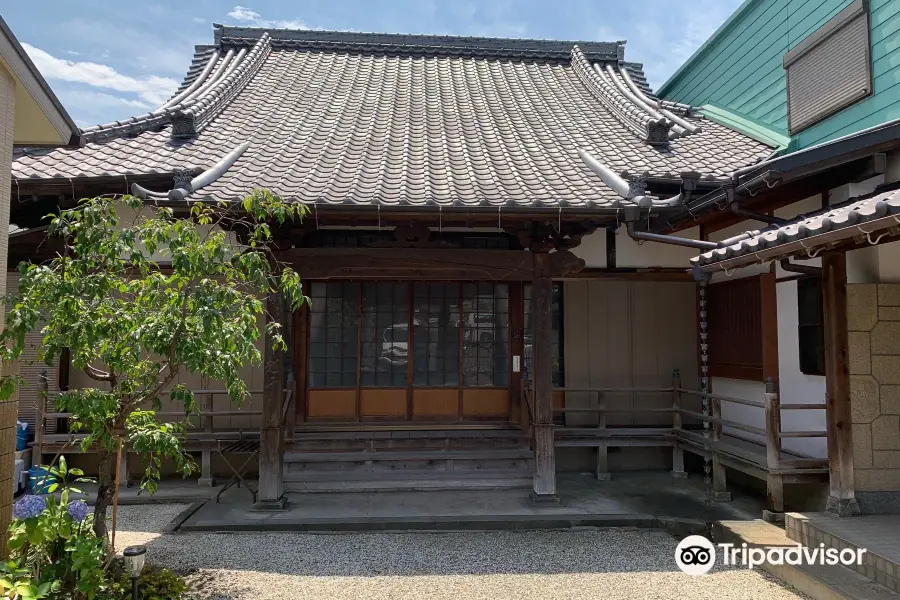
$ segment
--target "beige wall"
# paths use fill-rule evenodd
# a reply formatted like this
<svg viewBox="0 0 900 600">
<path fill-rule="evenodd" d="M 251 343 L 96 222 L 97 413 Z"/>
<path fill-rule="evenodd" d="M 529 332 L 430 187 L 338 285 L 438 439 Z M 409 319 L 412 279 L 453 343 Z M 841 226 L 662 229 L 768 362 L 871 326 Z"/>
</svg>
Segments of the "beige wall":
<svg viewBox="0 0 900 600">
<path fill-rule="evenodd" d="M 690 266 L 690 259 L 698 253 L 696 249 L 673 245 L 650 242 L 637 242 L 628 236 L 623 224 L 617 231 L 614 237 L 616 244 L 616 268 L 674 268 L 688 270 Z M 607 259 L 607 229 L 599 229 L 583 238 L 580 245 L 572 249 L 573 254 L 585 260 L 586 268 L 608 268 Z M 693 239 L 699 239 L 699 227 L 694 227 L 678 233 L 678 236 Z"/>
<path fill-rule="evenodd" d="M 850 349 L 849 356 L 854 469 L 856 490 L 860 492 L 900 491 L 900 284 L 850 284 L 848 288 L 848 322 Z"/>
<path fill-rule="evenodd" d="M 12 75 L 4 68 L 0 66 L 0 264 L 5 265 L 7 260 L 9 223 L 12 150 L 15 121 L 14 117 L 16 85 Z M 12 491 L 13 487 L 12 478 L 13 474 L 17 407 L 15 399 L 0 403 L 0 533 L 0 553 L 5 554 L 8 524 L 11 518 Z M 0 296 L 6 296 L 6 279 L 0 276 Z M 0 310 L 0 328 L 3 323 L 3 314 Z"/>
<path fill-rule="evenodd" d="M 575 281 L 565 283 L 565 385 L 570 388 L 623 387 L 670 387 L 673 368 L 680 369 L 683 385 L 694 389 L 698 387 L 698 355 L 696 309 L 696 286 L 690 282 L 612 281 Z M 671 407 L 671 394 L 652 394 L 606 394 L 606 407 L 611 408 L 640 407 Z M 621 414 L 608 417 L 609 425 L 656 424 L 671 423 L 671 415 L 632 415 Z M 568 393 L 567 406 L 574 407 L 590 406 L 590 394 Z M 579 417 L 570 416 L 569 420 L 575 424 Z"/>
</svg>

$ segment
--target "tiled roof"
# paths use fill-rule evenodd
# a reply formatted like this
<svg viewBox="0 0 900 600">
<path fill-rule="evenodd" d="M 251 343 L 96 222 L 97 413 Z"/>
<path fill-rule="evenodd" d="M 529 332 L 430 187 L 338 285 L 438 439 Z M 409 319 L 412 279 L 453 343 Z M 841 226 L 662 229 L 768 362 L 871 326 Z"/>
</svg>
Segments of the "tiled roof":
<svg viewBox="0 0 900 600">
<path fill-rule="evenodd" d="M 690 114 L 689 107 L 655 100 L 637 63 L 624 63 L 623 44 L 249 29 L 216 26 L 216 46 L 199 46 L 186 78 L 172 99 L 154 112 L 124 121 L 84 130 L 84 147 L 33 152 L 15 159 L 12 175 L 19 180 L 169 174 L 184 170 L 199 172 L 227 162 L 225 171 L 190 196 L 236 199 L 261 186 L 285 197 L 311 203 L 563 206 L 616 206 L 621 199 L 584 165 L 578 151 L 584 149 L 615 172 L 640 177 L 678 179 L 683 172 L 699 172 L 702 180 L 723 180 L 734 170 L 765 158 L 772 148 L 725 127 Z"/>
<path fill-rule="evenodd" d="M 725 267 L 732 268 L 758 260 L 769 260 L 799 252 L 814 253 L 825 245 L 846 237 L 865 236 L 872 243 L 877 242 L 881 232 L 900 223 L 900 189 L 891 189 L 874 193 L 810 215 L 802 216 L 784 225 L 770 227 L 744 240 L 726 247 L 711 250 L 691 259 L 693 265 L 704 268 L 727 261 Z"/>
</svg>

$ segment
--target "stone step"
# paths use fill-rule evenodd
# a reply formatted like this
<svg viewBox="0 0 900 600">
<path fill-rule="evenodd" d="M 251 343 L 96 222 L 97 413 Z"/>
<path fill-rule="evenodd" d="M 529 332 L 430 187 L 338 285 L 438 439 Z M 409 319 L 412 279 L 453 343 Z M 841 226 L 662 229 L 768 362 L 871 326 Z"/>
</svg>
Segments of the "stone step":
<svg viewBox="0 0 900 600">
<path fill-rule="evenodd" d="M 758 567 L 778 578 L 814 600 L 900 600 L 900 595 L 851 569 L 840 565 L 776 565 L 765 563 Z M 760 520 L 754 521 L 719 521 L 713 525 L 714 542 L 728 542 L 740 546 L 745 543 L 750 547 L 758 547 L 769 548 L 779 546 L 793 547 L 798 543 L 788 538 L 784 529 Z"/>
<path fill-rule="evenodd" d="M 434 461 L 457 460 L 504 460 L 531 459 L 535 456 L 529 448 L 513 448 L 511 449 L 454 450 L 418 451 L 389 450 L 373 451 L 335 452 L 324 451 L 320 452 L 290 452 L 284 454 L 283 462 L 288 463 L 347 462 L 392 461 Z"/>
<path fill-rule="evenodd" d="M 378 473 L 376 478 L 367 473 L 326 472 L 308 473 L 285 473 L 284 487 L 287 492 L 301 493 L 306 492 L 367 492 L 390 491 L 428 491 L 474 489 L 488 490 L 505 489 L 529 489 L 533 483 L 532 475 L 524 470 L 508 470 L 468 472 L 453 472 L 431 471 L 417 475 L 407 471 Z"/>
</svg>

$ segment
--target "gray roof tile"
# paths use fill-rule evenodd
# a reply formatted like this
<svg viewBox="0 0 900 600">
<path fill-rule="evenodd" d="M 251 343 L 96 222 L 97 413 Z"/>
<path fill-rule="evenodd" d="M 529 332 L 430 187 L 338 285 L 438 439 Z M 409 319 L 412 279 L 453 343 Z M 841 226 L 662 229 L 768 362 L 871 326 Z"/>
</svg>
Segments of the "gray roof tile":
<svg viewBox="0 0 900 600">
<path fill-rule="evenodd" d="M 699 171 L 704 179 L 719 179 L 770 154 L 770 147 L 705 119 L 700 133 L 676 137 L 664 145 L 647 144 L 648 113 L 602 79 L 589 63 L 611 61 L 615 69 L 627 68 L 632 79 L 649 95 L 639 64 L 619 64 L 621 44 L 514 40 L 218 28 L 216 47 L 201 46 L 175 98 L 190 87 L 213 59 L 207 78 L 213 80 L 229 49 L 235 57 L 214 83 L 205 82 L 179 102 L 121 125 L 112 124 L 86 130 L 86 146 L 31 153 L 16 158 L 12 171 L 16 179 L 88 177 L 170 173 L 182 169 L 206 170 L 246 140 L 250 146 L 222 176 L 190 197 L 195 198 L 238 199 L 259 186 L 301 202 L 470 205 L 608 206 L 621 199 L 583 164 L 577 152 L 584 149 L 616 171 L 670 178 L 684 171 Z M 172 126 L 194 117 L 189 139 L 176 139 Z"/>
<path fill-rule="evenodd" d="M 790 244 L 799 244 L 801 250 L 816 251 L 826 240 L 809 239 L 827 233 L 858 228 L 859 235 L 875 233 L 871 226 L 867 227 L 863 224 L 888 216 L 896 216 L 888 225 L 892 227 L 900 220 L 900 189 L 890 189 L 873 193 L 861 198 L 855 198 L 845 203 L 808 215 L 803 215 L 788 223 L 780 226 L 772 226 L 749 238 L 729 246 L 711 250 L 691 259 L 692 264 L 699 267 L 709 267 L 723 261 L 745 257 L 752 258 L 756 253 L 772 250 L 766 253 L 766 260 L 772 260 L 782 255 L 788 256 L 797 250 Z M 735 263 L 728 266 L 741 266 Z"/>
</svg>

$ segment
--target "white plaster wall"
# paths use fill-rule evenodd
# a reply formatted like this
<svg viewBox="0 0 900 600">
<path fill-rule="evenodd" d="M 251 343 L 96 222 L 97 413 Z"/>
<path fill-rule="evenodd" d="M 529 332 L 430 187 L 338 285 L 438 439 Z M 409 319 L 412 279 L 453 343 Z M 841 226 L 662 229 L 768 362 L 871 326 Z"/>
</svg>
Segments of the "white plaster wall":
<svg viewBox="0 0 900 600">
<path fill-rule="evenodd" d="M 674 245 L 647 241 L 639 243 L 628 236 L 623 224 L 618 230 L 616 236 L 616 268 L 649 268 L 653 267 L 672 268 L 682 268 L 686 270 L 690 268 L 690 259 L 698 254 L 698 249 Z M 699 239 L 699 227 L 695 227 L 673 234 L 679 237 L 691 239 Z"/>
<path fill-rule="evenodd" d="M 607 256 L 606 243 L 607 229 L 598 229 L 592 233 L 583 237 L 580 244 L 571 250 L 574 255 L 584 260 L 586 268 L 603 268 L 607 267 Z"/>
<path fill-rule="evenodd" d="M 800 371 L 799 358 L 797 284 L 795 280 L 776 283 L 778 334 L 779 382 L 780 401 L 782 405 L 802 403 L 825 403 L 825 376 L 807 375 Z M 782 431 L 825 431 L 826 423 L 824 410 L 787 410 L 782 412 Z M 788 438 L 783 440 L 783 448 L 816 457 L 827 457 L 826 438 Z"/>
<path fill-rule="evenodd" d="M 711 391 L 715 394 L 743 399 L 764 401 L 765 387 L 764 382 L 715 377 L 711 377 Z M 765 429 L 765 415 L 763 409 L 729 402 L 721 402 L 721 410 L 723 419 Z M 764 444 L 766 438 L 749 432 L 724 427 L 723 433 L 732 433 L 738 436 Z"/>
</svg>

